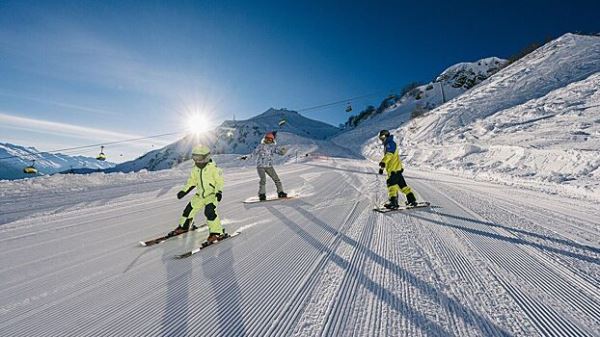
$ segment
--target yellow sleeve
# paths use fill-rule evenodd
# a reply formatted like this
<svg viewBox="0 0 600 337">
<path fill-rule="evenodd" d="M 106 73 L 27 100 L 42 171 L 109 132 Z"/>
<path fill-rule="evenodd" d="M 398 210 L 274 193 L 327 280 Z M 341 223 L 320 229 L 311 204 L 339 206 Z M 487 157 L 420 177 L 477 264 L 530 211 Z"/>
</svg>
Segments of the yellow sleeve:
<svg viewBox="0 0 600 337">
<path fill-rule="evenodd" d="M 215 189 L 218 192 L 223 190 L 224 184 L 224 180 L 221 169 L 217 167 L 215 167 L 214 173 Z"/>
<path fill-rule="evenodd" d="M 195 176 L 195 171 L 193 168 L 188 179 L 185 186 L 181 190 L 187 193 L 197 185 L 197 180 Z"/>
<path fill-rule="evenodd" d="M 389 163 L 392 160 L 395 154 L 396 153 L 393 153 L 389 152 L 385 154 L 381 160 L 386 166 L 387 168 Z"/>
</svg>

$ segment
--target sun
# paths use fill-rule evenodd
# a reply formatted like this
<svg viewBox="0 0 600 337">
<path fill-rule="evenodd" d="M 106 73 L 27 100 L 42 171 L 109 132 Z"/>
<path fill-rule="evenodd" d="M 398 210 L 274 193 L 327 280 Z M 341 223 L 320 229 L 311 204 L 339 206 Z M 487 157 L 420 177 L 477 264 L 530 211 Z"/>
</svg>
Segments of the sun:
<svg viewBox="0 0 600 337">
<path fill-rule="evenodd" d="M 195 113 L 188 116 L 186 122 L 186 131 L 191 134 L 195 135 L 199 135 L 207 131 L 211 128 L 211 124 L 209 120 L 205 115 L 199 113 Z"/>
</svg>

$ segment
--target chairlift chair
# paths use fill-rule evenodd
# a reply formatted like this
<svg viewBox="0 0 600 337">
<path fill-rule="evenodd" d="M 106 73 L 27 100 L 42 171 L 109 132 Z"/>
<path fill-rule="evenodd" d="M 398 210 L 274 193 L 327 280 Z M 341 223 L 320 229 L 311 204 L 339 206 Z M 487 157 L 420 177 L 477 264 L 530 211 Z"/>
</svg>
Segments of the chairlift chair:
<svg viewBox="0 0 600 337">
<path fill-rule="evenodd" d="M 23 171 L 24 173 L 29 174 L 37 174 L 38 172 L 34 165 L 35 165 L 35 160 L 32 160 L 32 164 L 31 165 L 24 168 Z"/>
<path fill-rule="evenodd" d="M 101 146 L 101 150 L 99 154 L 96 158 L 96 159 L 100 161 L 104 161 L 106 160 L 106 156 L 103 152 L 104 146 Z"/>
</svg>

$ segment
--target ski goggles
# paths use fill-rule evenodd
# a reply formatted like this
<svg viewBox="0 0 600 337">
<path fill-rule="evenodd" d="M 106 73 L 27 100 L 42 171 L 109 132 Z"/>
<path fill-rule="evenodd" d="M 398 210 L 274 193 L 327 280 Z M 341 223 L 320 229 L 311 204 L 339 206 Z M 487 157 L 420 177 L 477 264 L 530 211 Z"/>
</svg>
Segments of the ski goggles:
<svg viewBox="0 0 600 337">
<path fill-rule="evenodd" d="M 197 154 L 193 154 L 192 157 L 193 161 L 197 163 L 205 163 L 209 161 L 210 159 L 210 154 L 201 155 Z"/>
</svg>

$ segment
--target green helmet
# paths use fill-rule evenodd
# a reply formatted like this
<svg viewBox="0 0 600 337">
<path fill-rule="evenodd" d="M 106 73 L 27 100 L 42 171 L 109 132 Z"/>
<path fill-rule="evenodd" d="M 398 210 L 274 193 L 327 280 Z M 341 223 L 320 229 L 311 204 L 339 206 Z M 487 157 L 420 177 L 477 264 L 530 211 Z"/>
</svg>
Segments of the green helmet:
<svg viewBox="0 0 600 337">
<path fill-rule="evenodd" d="M 198 145 L 194 147 L 192 151 L 192 155 L 198 155 L 205 156 L 210 154 L 210 150 L 207 146 L 203 145 Z"/>
<path fill-rule="evenodd" d="M 203 164 L 209 162 L 210 158 L 210 149 L 206 146 L 202 145 L 198 145 L 193 148 L 192 153 L 192 158 L 196 164 Z"/>
</svg>

